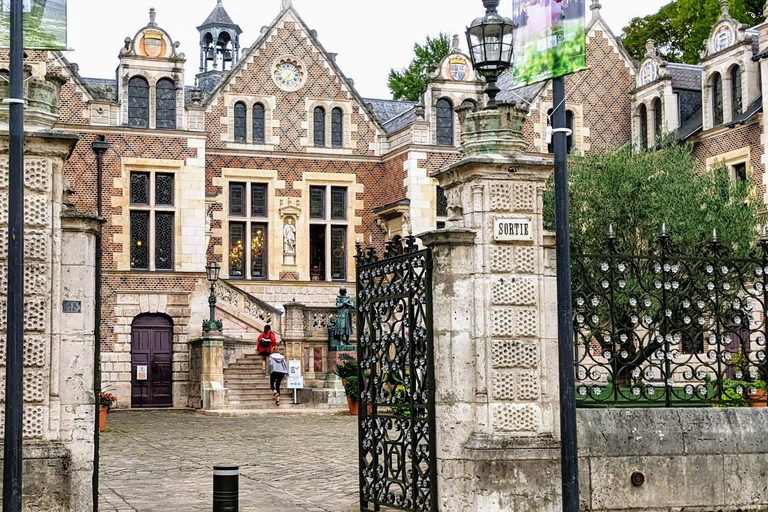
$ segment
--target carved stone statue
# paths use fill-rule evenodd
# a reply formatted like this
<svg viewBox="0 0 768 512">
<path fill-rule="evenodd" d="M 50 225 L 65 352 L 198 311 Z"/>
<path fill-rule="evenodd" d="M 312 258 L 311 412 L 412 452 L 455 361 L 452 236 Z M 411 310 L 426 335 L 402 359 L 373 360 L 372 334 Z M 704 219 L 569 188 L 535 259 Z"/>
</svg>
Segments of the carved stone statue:
<svg viewBox="0 0 768 512">
<path fill-rule="evenodd" d="M 338 312 L 335 318 L 329 324 L 329 330 L 331 350 L 342 350 L 345 345 L 349 345 L 350 336 L 353 334 L 353 328 L 352 315 L 356 308 L 354 300 L 348 296 L 346 287 L 342 286 L 339 291 L 339 295 L 336 300 L 336 304 Z"/>
<path fill-rule="evenodd" d="M 296 228 L 293 223 L 293 218 L 288 218 L 286 223 L 284 227 L 284 254 L 288 254 L 292 255 L 296 254 Z"/>
</svg>

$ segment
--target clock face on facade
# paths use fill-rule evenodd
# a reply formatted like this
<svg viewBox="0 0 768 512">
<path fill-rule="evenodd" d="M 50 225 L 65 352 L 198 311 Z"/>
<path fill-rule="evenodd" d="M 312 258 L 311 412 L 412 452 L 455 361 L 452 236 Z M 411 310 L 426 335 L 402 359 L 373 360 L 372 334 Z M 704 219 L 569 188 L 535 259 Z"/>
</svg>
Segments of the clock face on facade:
<svg viewBox="0 0 768 512">
<path fill-rule="evenodd" d="M 304 82 L 302 67 L 299 63 L 293 60 L 283 59 L 276 63 L 273 76 L 274 80 L 279 87 L 288 91 L 294 91 L 300 88 Z"/>
</svg>

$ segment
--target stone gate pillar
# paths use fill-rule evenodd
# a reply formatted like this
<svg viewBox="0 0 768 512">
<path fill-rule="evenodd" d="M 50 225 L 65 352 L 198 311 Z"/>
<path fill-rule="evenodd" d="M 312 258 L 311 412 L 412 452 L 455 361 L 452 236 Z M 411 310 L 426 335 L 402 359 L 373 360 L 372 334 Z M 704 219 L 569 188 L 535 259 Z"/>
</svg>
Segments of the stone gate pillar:
<svg viewBox="0 0 768 512">
<path fill-rule="evenodd" d="M 433 282 L 438 474 L 439 499 L 441 512 L 554 511 L 560 507 L 556 292 L 553 238 L 544 231 L 542 214 L 544 185 L 553 168 L 551 159 L 521 152 L 524 145 L 521 131 L 526 109 L 507 103 L 497 110 L 472 112 L 467 109 L 458 109 L 462 126 L 464 159 L 433 174 L 447 193 L 450 215 L 447 229 L 419 235 L 433 250 L 435 264 Z"/>
</svg>

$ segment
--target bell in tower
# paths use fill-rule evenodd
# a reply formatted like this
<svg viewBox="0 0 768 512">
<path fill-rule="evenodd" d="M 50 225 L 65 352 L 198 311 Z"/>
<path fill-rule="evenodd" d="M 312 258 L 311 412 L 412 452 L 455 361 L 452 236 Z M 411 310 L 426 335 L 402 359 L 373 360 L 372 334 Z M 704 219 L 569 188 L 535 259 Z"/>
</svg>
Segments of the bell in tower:
<svg viewBox="0 0 768 512">
<path fill-rule="evenodd" d="M 210 93 L 218 84 L 224 75 L 238 63 L 240 48 L 239 38 L 242 33 L 241 27 L 235 24 L 223 6 L 221 0 L 217 0 L 217 5 L 202 25 L 196 28 L 200 34 L 200 66 L 197 78 L 200 89 Z"/>
</svg>

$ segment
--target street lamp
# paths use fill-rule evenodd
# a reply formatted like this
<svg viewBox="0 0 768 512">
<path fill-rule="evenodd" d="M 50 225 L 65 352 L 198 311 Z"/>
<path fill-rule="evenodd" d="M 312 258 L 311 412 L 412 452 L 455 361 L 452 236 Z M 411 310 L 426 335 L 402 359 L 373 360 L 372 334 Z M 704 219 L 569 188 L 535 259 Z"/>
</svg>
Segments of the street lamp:
<svg viewBox="0 0 768 512">
<path fill-rule="evenodd" d="M 215 261 L 211 261 L 205 266 L 208 281 L 211 283 L 211 292 L 209 297 L 210 319 L 203 321 L 203 332 L 208 334 L 212 331 L 222 332 L 223 328 L 223 321 L 215 319 L 215 308 L 216 302 L 215 285 L 219 278 L 221 267 L 219 263 Z"/>
<path fill-rule="evenodd" d="M 488 110 L 497 108 L 496 101 L 496 96 L 500 91 L 496 84 L 498 77 L 511 66 L 511 61 L 513 53 L 513 34 L 514 24 L 511 19 L 500 16 L 497 11 L 501 0 L 482 0 L 487 12 L 484 17 L 475 19 L 467 29 L 467 35 L 470 56 L 475 70 L 488 81 L 486 92 L 489 98 L 487 105 Z"/>
</svg>

